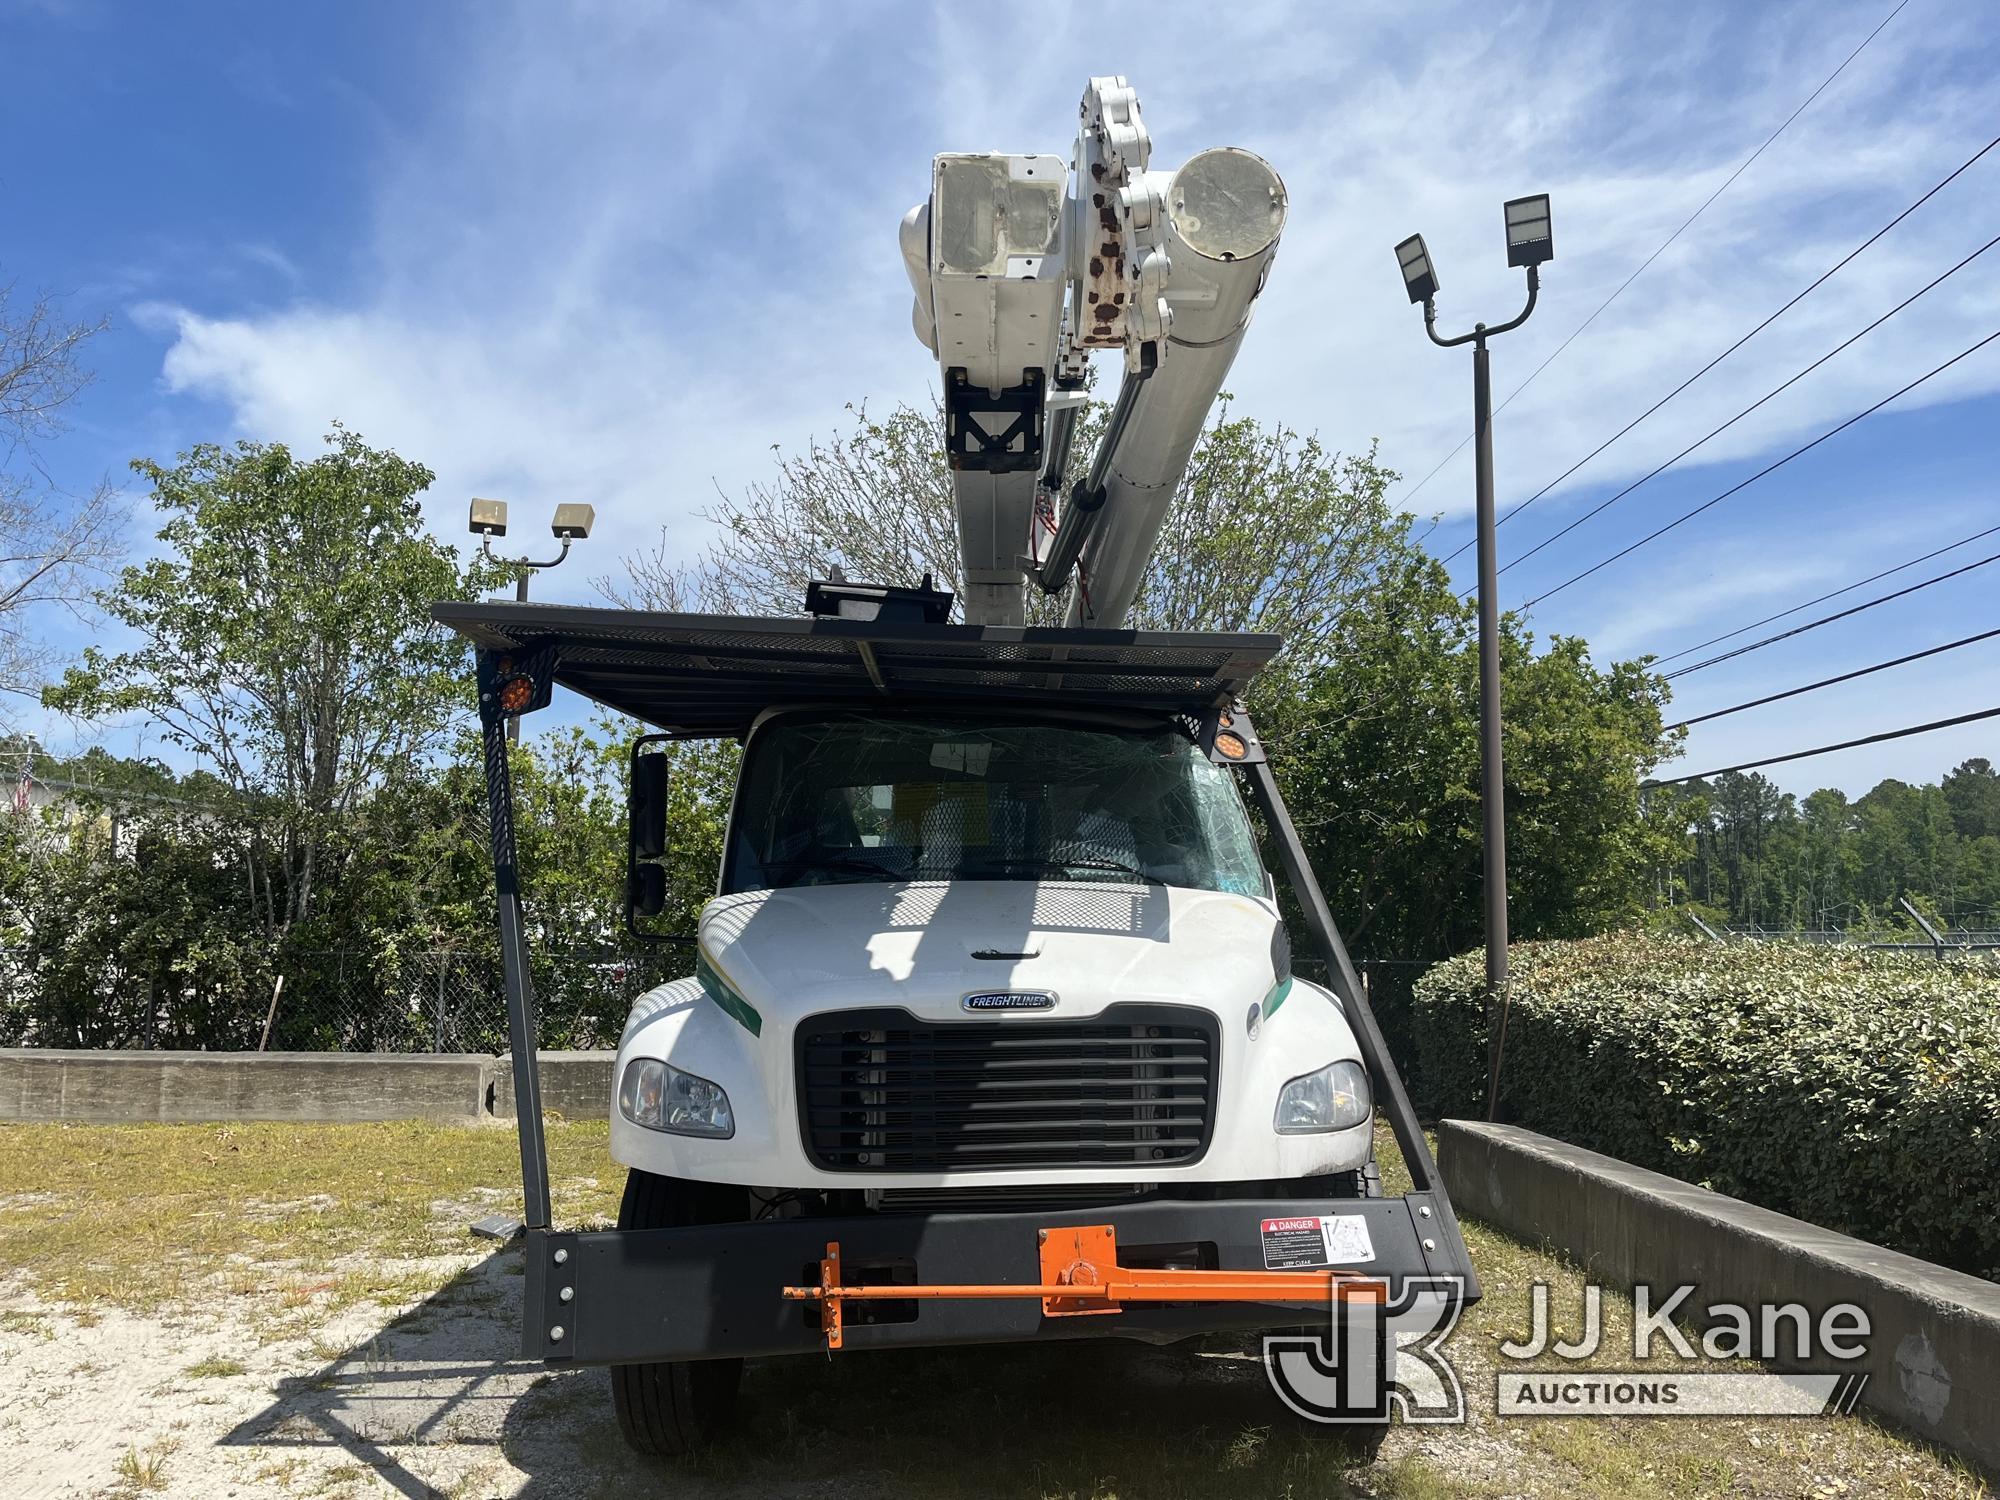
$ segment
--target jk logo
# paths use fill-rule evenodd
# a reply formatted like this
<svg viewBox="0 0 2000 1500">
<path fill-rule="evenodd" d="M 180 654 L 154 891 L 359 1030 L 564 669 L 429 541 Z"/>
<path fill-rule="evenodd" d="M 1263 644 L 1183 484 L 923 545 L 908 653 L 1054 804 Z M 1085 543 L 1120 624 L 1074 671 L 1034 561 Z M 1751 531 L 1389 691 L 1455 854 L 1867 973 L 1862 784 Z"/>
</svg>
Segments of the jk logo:
<svg viewBox="0 0 2000 1500">
<path fill-rule="evenodd" d="M 1461 1313 L 1462 1281 L 1456 1277 L 1408 1278 L 1393 1301 L 1383 1280 L 1366 1280 L 1338 1283 L 1331 1300 L 1326 1334 L 1268 1335 L 1263 1342 L 1267 1375 L 1277 1395 L 1295 1412 L 1311 1420 L 1330 1423 L 1382 1423 L 1397 1409 L 1404 1423 L 1457 1424 L 1465 1420 L 1464 1396 L 1456 1370 L 1441 1348 Z"/>
</svg>

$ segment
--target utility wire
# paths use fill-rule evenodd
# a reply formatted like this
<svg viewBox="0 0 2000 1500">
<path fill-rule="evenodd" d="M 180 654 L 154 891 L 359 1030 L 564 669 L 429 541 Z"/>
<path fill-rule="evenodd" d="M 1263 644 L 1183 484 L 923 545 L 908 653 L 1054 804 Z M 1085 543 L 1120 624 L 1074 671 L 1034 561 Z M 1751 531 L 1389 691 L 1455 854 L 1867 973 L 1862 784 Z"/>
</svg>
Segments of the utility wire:
<svg viewBox="0 0 2000 1500">
<path fill-rule="evenodd" d="M 1896 391 L 1734 485 L 1643 537 L 1529 600 L 1522 607 L 1530 608 L 1628 555 L 1792 461 L 1849 427 L 1880 410 L 2000 337 L 2000 328 Z"/>
<path fill-rule="evenodd" d="M 2000 716 L 2000 706 L 1954 717 L 1876 734 L 1838 743 L 1766 758 L 1736 765 L 1677 777 L 1649 780 L 1641 784 L 1647 787 L 1670 786 L 1785 762 L 1814 757 L 1842 750 L 1934 731 Z"/>
<path fill-rule="evenodd" d="M 1723 183 L 1630 274 L 1548 357 L 1502 401 L 1496 410 L 1502 410 L 1524 390 L 1636 280 L 1668 248 L 1735 182 L 1844 71 L 1910 1 L 1900 0 L 1888 14 L 1806 99 L 1725 179 Z M 1406 504 L 1472 440 L 1469 433 L 1399 503 Z"/>
<path fill-rule="evenodd" d="M 1669 459 L 1572 520 L 1499 568 L 1501 574 L 1540 552 L 1705 445 L 1898 314 L 1966 266 L 2000 244 L 2000 236 L 1995 236 L 1965 258 L 1755 401 Z"/>
<path fill-rule="evenodd" d="M 1496 526 L 1505 524 L 1651 416 L 1821 286 L 2000 143 L 1997 136 L 1790 299 L 1611 436 L 1541 488 L 1499 517 Z M 1449 564 L 1475 543 L 1470 538 L 1442 560 Z"/>
<path fill-rule="evenodd" d="M 1968 544 L 1999 532 L 1999 524 L 1855 582 L 1671 654 L 1654 658 L 1652 665 L 1657 667 L 1819 604 Z"/>
<path fill-rule="evenodd" d="M 1875 673 L 2000 636 L 2000 627 L 1965 638 L 1831 677 L 1688 719 L 1670 727 L 1685 728 Z"/>
<path fill-rule="evenodd" d="M 1760 640 L 1665 674 L 1665 679 L 1669 681 L 1735 658 L 1892 601 L 2000 560 L 2000 554 L 1995 554 L 1946 573 Z"/>
</svg>

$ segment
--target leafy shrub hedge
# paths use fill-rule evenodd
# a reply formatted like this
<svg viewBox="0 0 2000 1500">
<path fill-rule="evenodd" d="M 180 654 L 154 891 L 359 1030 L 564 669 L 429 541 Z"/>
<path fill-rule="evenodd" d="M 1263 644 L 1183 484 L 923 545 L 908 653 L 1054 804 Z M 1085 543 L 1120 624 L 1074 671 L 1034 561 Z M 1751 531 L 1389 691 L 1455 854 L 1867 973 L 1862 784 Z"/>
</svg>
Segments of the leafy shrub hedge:
<svg viewBox="0 0 2000 1500">
<path fill-rule="evenodd" d="M 2000 968 L 1970 960 L 1769 943 L 1728 945 L 1622 934 L 1579 941 L 1530 944 L 1514 948 L 1502 1091 L 1504 1117 L 1541 1132 L 1908 1253 L 2000 1279 Z M 1412 1015 L 1418 1092 L 1444 1115 L 1484 1117 L 1487 1021 L 1482 955 L 1472 952 L 1434 967 L 1415 986 Z"/>
</svg>

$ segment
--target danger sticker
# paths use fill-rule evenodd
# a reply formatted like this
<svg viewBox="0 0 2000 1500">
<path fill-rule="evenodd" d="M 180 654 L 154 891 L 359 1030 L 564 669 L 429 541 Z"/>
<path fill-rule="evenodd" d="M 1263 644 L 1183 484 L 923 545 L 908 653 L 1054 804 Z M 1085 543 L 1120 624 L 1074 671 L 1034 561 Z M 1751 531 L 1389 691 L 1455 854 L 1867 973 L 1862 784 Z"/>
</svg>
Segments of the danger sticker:
<svg viewBox="0 0 2000 1500">
<path fill-rule="evenodd" d="M 1265 1219 L 1260 1226 L 1264 1262 L 1266 1269 L 1291 1269 L 1323 1267 L 1371 1262 L 1375 1257 L 1366 1219 L 1358 1215 L 1331 1215 Z"/>
</svg>

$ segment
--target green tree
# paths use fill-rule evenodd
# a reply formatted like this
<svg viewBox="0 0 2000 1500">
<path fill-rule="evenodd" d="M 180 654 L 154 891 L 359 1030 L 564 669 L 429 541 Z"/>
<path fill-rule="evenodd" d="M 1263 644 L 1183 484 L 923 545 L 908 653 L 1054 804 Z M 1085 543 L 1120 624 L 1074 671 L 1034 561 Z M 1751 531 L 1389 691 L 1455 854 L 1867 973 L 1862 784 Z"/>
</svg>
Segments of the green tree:
<svg viewBox="0 0 2000 1500">
<path fill-rule="evenodd" d="M 1718 922 L 1775 929 L 1840 929 L 1860 938 L 1895 939 L 1917 932 L 1899 905 L 1906 898 L 1948 924 L 1986 925 L 2000 898 L 2000 837 L 1981 833 L 1991 771 L 1984 761 L 1966 761 L 1938 783 L 1912 783 L 1889 777 L 1853 801 L 1837 789 L 1821 788 L 1800 800 L 1756 773 L 1725 775 L 1675 791 L 1684 819 L 1688 853 L 1671 874 L 1675 895 L 1703 904 L 1701 914 Z"/>
<path fill-rule="evenodd" d="M 1313 861 L 1357 953 L 1404 960 L 1433 960 L 1473 945 L 1483 931 L 1476 618 L 1432 559 L 1412 553 L 1345 611 L 1332 649 L 1290 692 L 1263 705 L 1265 737 Z M 1580 640 L 1557 637 L 1541 651 L 1516 617 L 1503 618 L 1502 680 L 1507 709 L 1504 737 L 1512 932 L 1520 938 L 1581 935 L 1635 919 L 1651 904 L 1654 874 L 1679 848 L 1670 812 L 1640 805 L 1639 783 L 1677 744 L 1663 726 L 1664 683 L 1635 663 L 1598 669 Z"/>
<path fill-rule="evenodd" d="M 91 757 L 105 785 L 66 781 L 64 801 L 0 819 L 0 953 L 9 971 L 6 999 L 0 1002 L 0 1036 L 10 1043 L 90 1047 L 255 1045 L 255 1026 L 277 970 L 276 956 L 261 934 L 243 877 L 247 846 L 217 813 L 213 780 L 198 773 L 185 779 L 143 763 L 117 767 L 100 754 Z"/>
<path fill-rule="evenodd" d="M 371 798 L 422 769 L 447 742 L 469 702 L 464 645 L 430 620 L 434 600 L 475 596 L 498 581 L 498 571 L 477 559 L 468 567 L 424 531 L 416 497 L 433 481 L 431 472 L 336 425 L 325 454 L 302 460 L 281 444 L 199 445 L 171 467 L 141 459 L 133 468 L 151 483 L 164 556 L 124 571 L 120 584 L 99 596 L 104 612 L 139 638 L 129 652 L 91 648 L 44 702 L 83 717 L 139 711 L 216 775 L 233 799 L 229 814 L 252 846 L 247 872 L 259 925 L 267 937 L 281 939 L 312 917 L 339 860 L 354 857 Z"/>
<path fill-rule="evenodd" d="M 1315 438 L 1232 415 L 1225 395 L 1218 420 L 1203 433 L 1164 527 L 1155 557 L 1127 621 L 1132 628 L 1271 630 L 1287 636 L 1290 663 L 1316 660 L 1328 650 L 1343 608 L 1408 553 L 1410 518 L 1393 511 L 1384 496 L 1396 476 L 1367 455 L 1330 453 Z M 960 587 L 957 515 L 942 443 L 942 414 L 900 405 L 881 421 L 854 407 L 849 429 L 777 459 L 777 478 L 720 500 L 704 517 L 715 525 L 715 538 L 692 566 L 683 565 L 671 540 L 627 561 L 628 578 L 599 580 L 606 593 L 636 607 L 782 615 L 800 612 L 807 583 L 838 568 L 852 580 L 913 584 L 926 573 L 956 593 Z M 1081 478 L 1108 410 L 1097 402 L 1080 426 L 1072 451 L 1072 478 Z M 1069 595 L 1046 596 L 1029 583 L 1029 623 L 1061 624 Z"/>
<path fill-rule="evenodd" d="M 1942 779 L 1941 788 L 1957 833 L 1962 839 L 1973 840 L 1988 836 L 2000 837 L 2000 774 L 1985 757 L 1967 759 Z"/>
</svg>

